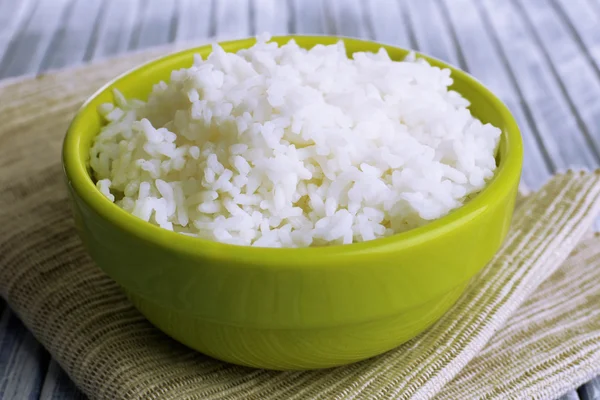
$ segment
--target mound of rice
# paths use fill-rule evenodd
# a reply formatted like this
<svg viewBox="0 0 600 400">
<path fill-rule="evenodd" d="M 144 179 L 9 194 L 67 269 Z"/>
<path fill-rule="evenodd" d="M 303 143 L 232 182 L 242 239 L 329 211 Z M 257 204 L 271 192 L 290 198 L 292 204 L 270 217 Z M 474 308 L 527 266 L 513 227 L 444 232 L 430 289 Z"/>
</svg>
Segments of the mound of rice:
<svg viewBox="0 0 600 400">
<path fill-rule="evenodd" d="M 90 149 L 90 161 L 100 192 L 136 217 L 173 231 L 227 243 L 267 247 L 295 247 L 349 243 L 366 241 L 414 228 L 441 217 L 460 206 L 484 187 L 497 169 L 494 156 L 501 130 L 477 120 L 468 111 L 469 102 L 447 87 L 451 84 L 450 70 L 434 67 L 412 55 L 401 62 L 392 62 L 384 49 L 376 53 L 356 53 L 349 59 L 342 43 L 303 50 L 293 41 L 280 47 L 262 36 L 254 47 L 233 54 L 216 45 L 206 61 L 196 56 L 192 68 L 172 71 L 170 82 L 155 84 L 147 102 L 126 99 L 115 91 L 115 104 L 104 104 L 99 110 L 107 121 Z"/>
</svg>

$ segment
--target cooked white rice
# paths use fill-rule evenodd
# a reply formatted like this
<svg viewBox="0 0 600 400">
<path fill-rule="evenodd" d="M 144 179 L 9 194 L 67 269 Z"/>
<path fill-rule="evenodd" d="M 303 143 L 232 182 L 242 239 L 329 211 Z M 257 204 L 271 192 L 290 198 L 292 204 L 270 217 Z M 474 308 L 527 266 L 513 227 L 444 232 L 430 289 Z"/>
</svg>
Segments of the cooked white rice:
<svg viewBox="0 0 600 400">
<path fill-rule="evenodd" d="M 115 91 L 115 104 L 101 105 L 100 112 L 107 121 L 90 149 L 90 162 L 100 191 L 111 201 L 141 219 L 170 230 L 226 243 L 267 247 L 298 247 L 367 241 L 411 229 L 441 217 L 460 206 L 484 187 L 496 169 L 494 154 L 501 131 L 472 117 L 468 109 L 469 102 L 447 87 L 452 83 L 449 69 L 440 69 L 410 55 L 405 61 L 392 62 L 384 49 L 376 53 L 356 53 L 349 59 L 342 43 L 303 50 L 293 41 L 280 47 L 262 36 L 254 47 L 233 54 L 216 45 L 207 60 L 196 57 L 193 67 L 172 72 L 170 82 L 155 84 L 147 102 L 126 99 Z"/>
</svg>

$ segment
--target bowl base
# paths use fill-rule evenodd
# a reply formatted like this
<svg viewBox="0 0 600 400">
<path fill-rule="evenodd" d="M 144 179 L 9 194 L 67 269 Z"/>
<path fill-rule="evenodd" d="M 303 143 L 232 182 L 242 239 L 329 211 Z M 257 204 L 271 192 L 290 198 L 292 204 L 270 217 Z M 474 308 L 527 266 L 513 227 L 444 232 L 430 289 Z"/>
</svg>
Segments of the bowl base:
<svg viewBox="0 0 600 400">
<path fill-rule="evenodd" d="M 175 310 L 168 309 L 129 292 L 128 296 L 141 313 L 154 325 L 174 339 L 199 352 L 220 360 L 244 366 L 277 370 L 300 370 L 328 368 L 352 363 L 378 355 L 390 350 L 418 335 L 441 317 L 456 301 L 466 287 L 466 283 L 429 302 L 390 317 L 364 323 L 334 327 L 307 329 L 265 329 L 234 326 L 205 321 Z"/>
</svg>

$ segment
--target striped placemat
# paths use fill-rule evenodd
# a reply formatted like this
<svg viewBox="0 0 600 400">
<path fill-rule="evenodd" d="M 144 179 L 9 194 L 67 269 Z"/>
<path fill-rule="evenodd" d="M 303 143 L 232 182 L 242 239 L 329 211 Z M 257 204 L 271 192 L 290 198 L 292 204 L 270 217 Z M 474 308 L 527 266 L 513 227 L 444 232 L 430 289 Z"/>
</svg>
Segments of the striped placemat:
<svg viewBox="0 0 600 400">
<path fill-rule="evenodd" d="M 455 307 L 425 333 L 385 355 L 345 367 L 321 371 L 279 372 L 248 369 L 218 362 L 179 345 L 151 326 L 130 304 L 117 286 L 90 262 L 75 233 L 67 205 L 60 163 L 60 142 L 69 120 L 82 101 L 107 79 L 143 60 L 156 55 L 156 51 L 126 57 L 106 63 L 12 83 L 0 89 L 0 122 L 0 238 L 0 293 L 81 389 L 92 399 L 231 399 L 334 398 L 378 399 L 389 398 L 555 398 L 600 373 L 600 311 L 597 306 L 600 295 L 600 237 L 583 239 L 600 207 L 600 173 L 569 173 L 556 176 L 540 190 L 527 196 L 516 212 L 513 227 L 502 250 L 474 281 Z"/>
</svg>

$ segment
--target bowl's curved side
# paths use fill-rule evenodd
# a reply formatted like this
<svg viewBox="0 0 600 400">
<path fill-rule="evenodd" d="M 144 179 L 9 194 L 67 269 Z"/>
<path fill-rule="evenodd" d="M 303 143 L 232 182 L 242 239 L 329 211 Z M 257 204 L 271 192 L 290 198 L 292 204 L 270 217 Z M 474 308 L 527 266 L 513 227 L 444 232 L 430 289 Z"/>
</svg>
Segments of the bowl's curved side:
<svg viewBox="0 0 600 400">
<path fill-rule="evenodd" d="M 465 289 L 464 284 L 451 290 L 447 293 L 422 305 L 382 319 L 356 324 L 323 328 L 295 329 L 265 329 L 230 325 L 210 322 L 178 310 L 168 309 L 131 293 L 127 294 L 135 306 L 150 322 L 173 338 L 193 349 L 220 360 L 250 367 L 280 370 L 303 370 L 335 367 L 363 360 L 383 353 L 392 349 L 416 336 L 437 321 L 455 302 Z"/>
<path fill-rule="evenodd" d="M 412 246 L 380 252 L 341 255 L 334 261 L 323 259 L 314 261 L 302 268 L 265 268 L 260 264 L 246 264 L 234 258 L 227 263 L 164 249 L 120 229 L 103 218 L 71 192 L 78 230 L 93 260 L 118 283 L 139 297 L 211 322 L 268 329 L 291 329 L 323 327 L 362 323 L 391 316 L 426 303 L 465 283 L 491 259 L 502 243 L 509 227 L 517 188 L 516 183 L 514 188 L 503 195 L 499 204 L 491 205 L 458 226 L 450 226 L 434 239 L 416 243 Z"/>
</svg>

